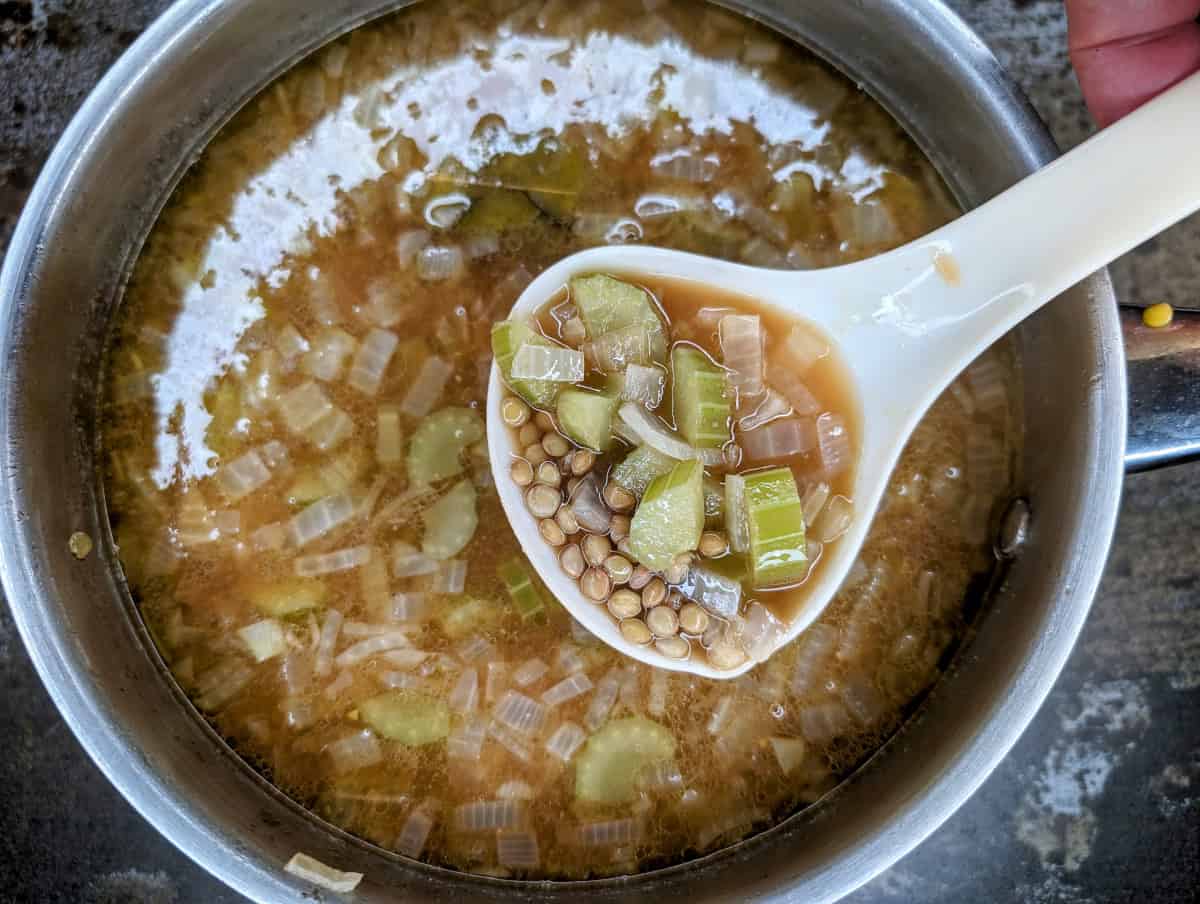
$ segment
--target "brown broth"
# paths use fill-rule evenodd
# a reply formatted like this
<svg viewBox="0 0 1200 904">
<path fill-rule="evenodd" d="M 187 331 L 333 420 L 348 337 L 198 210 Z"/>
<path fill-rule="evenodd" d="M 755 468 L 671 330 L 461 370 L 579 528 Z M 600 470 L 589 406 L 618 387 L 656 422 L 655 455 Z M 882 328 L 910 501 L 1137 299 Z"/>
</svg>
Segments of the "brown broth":
<svg viewBox="0 0 1200 904">
<path fill-rule="evenodd" d="M 488 334 L 532 276 L 565 254 L 609 240 L 636 240 L 763 266 L 815 267 L 844 263 L 891 248 L 945 222 L 955 212 L 931 167 L 879 106 L 813 57 L 764 28 L 700 3 L 490 1 L 414 7 L 353 32 L 295 68 L 247 105 L 210 145 L 171 199 L 142 251 L 120 311 L 104 376 L 108 396 L 102 422 L 109 514 L 128 587 L 180 686 L 228 741 L 285 792 L 341 828 L 429 862 L 491 875 L 560 879 L 626 873 L 674 863 L 735 841 L 821 797 L 889 736 L 932 682 L 965 628 L 963 602 L 971 582 L 991 569 L 987 524 L 1009 491 L 1016 446 L 1016 371 L 1007 345 L 989 352 L 933 406 L 906 448 L 854 573 L 818 622 L 769 661 L 733 682 L 689 678 L 629 662 L 588 636 L 554 603 L 526 622 L 514 610 L 495 568 L 518 552 L 477 444 L 463 451 L 460 474 L 418 493 L 401 464 L 377 456 L 379 422 L 404 402 L 427 361 L 437 358 L 452 370 L 433 407 L 483 410 L 489 361 Z M 653 721 L 672 737 L 680 779 L 616 804 L 575 800 L 575 767 L 546 752 L 546 738 L 564 721 L 599 729 L 636 715 Z M 390 574 L 396 543 L 422 544 L 427 511 L 441 492 L 465 479 L 475 488 L 478 528 L 461 557 L 469 566 L 463 594 L 437 591 L 439 577 Z M 472 717 L 450 713 L 450 739 L 415 745 L 367 731 L 363 704 L 394 687 L 441 706 L 470 669 L 477 673 L 480 699 Z M 580 667 L 594 687 L 555 708 L 523 747 L 488 736 L 475 759 L 449 750 L 510 689 L 535 699 Z M 345 368 L 328 382 L 309 376 L 295 334 L 311 345 L 335 328 L 359 345 L 374 329 L 394 333 L 399 345 L 373 395 L 349 386 Z M 293 585 L 297 551 L 286 546 L 287 524 L 320 500 L 345 495 L 360 512 L 298 551 L 305 556 L 359 548 L 370 562 Z M 518 828 L 537 837 L 538 861 L 504 865 L 496 833 L 461 830 L 457 807 L 528 791 Z M 311 380 L 346 417 L 346 437 L 326 452 L 286 425 L 292 412 L 279 399 Z M 408 644 L 317 672 L 321 632 L 342 617 L 335 657 L 380 631 L 405 630 Z M 444 281 L 423 280 L 412 260 L 413 234 L 424 231 L 435 245 L 463 249 L 463 269 Z M 234 499 L 219 489 L 231 464 L 252 451 L 270 459 L 269 481 Z M 477 215 L 443 229 L 427 222 L 429 202 L 461 193 Z M 624 820 L 625 839 L 584 846 L 580 830 L 599 820 Z M 425 594 L 426 612 L 397 625 L 394 594 Z M 264 621 L 272 655 L 257 663 L 241 631 Z M 516 667 L 536 657 L 548 670 L 522 689 L 512 686 Z M 610 712 L 588 718 L 604 688 L 617 689 Z M 270 614 L 281 599 L 293 604 L 321 584 L 309 607 Z M 785 773 L 776 740 L 804 751 Z M 405 447 L 424 418 L 399 415 Z M 421 845 L 409 844 L 425 816 L 433 826 Z"/>
</svg>

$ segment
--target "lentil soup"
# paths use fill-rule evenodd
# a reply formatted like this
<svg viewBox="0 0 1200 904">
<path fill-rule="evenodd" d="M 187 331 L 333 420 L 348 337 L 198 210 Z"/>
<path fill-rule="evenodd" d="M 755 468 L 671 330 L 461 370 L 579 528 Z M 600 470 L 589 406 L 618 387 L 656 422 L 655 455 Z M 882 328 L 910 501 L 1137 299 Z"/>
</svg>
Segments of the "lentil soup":
<svg viewBox="0 0 1200 904">
<path fill-rule="evenodd" d="M 106 498 L 127 585 L 176 680 L 217 731 L 280 788 L 327 820 L 402 855 L 488 875 L 563 879 L 638 872 L 708 852 L 771 824 L 824 795 L 896 730 L 963 632 L 967 586 L 992 567 L 986 526 L 1010 487 L 1016 370 L 1007 347 L 992 349 L 932 407 L 905 451 L 854 573 L 819 621 L 769 660 L 735 681 L 706 681 L 627 661 L 576 625 L 527 571 L 492 485 L 482 426 L 493 329 L 534 274 L 564 254 L 603 242 L 647 242 L 764 266 L 813 267 L 848 262 L 895 246 L 945 222 L 954 211 L 929 165 L 876 104 L 802 50 L 754 24 L 697 2 L 481 2 L 420 5 L 350 33 L 266 88 L 212 142 L 171 199 L 143 249 L 117 319 L 105 373 Z M 802 501 L 820 480 L 811 460 L 791 468 Z M 700 624 L 678 595 L 676 619 Z"/>
</svg>

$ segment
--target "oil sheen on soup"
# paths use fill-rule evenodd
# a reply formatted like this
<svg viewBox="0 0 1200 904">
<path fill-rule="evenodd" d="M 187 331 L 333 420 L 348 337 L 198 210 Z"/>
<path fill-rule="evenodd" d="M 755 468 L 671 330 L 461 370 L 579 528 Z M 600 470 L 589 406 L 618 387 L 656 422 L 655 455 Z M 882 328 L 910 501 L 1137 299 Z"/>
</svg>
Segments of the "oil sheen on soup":
<svg viewBox="0 0 1200 904">
<path fill-rule="evenodd" d="M 793 642 L 736 680 L 706 680 L 636 663 L 591 638 L 535 580 L 503 515 L 487 458 L 483 417 L 493 328 L 533 276 L 568 252 L 604 243 L 645 242 L 768 267 L 815 268 L 867 257 L 929 231 L 954 213 L 930 166 L 873 101 L 797 47 L 718 9 L 686 2 L 505 2 L 423 5 L 350 33 L 263 91 L 217 136 L 180 186 L 147 241 L 119 314 L 105 376 L 106 496 L 127 583 L 166 663 L 197 708 L 253 767 L 320 816 L 387 849 L 451 868 L 512 878 L 570 878 L 635 873 L 718 849 L 817 801 L 892 734 L 939 673 L 965 627 L 970 588 L 992 568 L 986 530 L 1013 479 L 1015 371 L 1007 348 L 992 349 L 935 404 L 910 441 L 852 576 L 822 617 Z M 849 490 L 812 454 L 788 461 L 811 535 L 827 506 Z M 775 362 L 789 336 L 769 334 L 765 352 L 783 398 L 778 417 L 812 427 L 833 402 L 797 406 L 803 368 Z M 671 325 L 703 346 L 712 324 L 681 304 Z M 664 581 L 661 622 L 685 613 L 685 587 Z M 731 612 L 722 636 L 740 644 L 753 619 Z M 699 656 L 705 636 L 680 628 L 674 636 Z"/>
</svg>

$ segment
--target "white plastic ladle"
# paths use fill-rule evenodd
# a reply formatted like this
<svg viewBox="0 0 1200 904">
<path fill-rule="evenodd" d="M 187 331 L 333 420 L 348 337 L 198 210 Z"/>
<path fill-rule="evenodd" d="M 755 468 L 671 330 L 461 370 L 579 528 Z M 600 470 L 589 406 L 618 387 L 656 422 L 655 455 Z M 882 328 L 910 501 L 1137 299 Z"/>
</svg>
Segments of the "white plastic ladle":
<svg viewBox="0 0 1200 904">
<path fill-rule="evenodd" d="M 860 549 L 898 457 L 922 415 L 954 378 L 994 341 L 1081 279 L 1200 207 L 1200 73 L 981 206 L 931 234 L 891 252 L 858 263 L 818 271 L 777 271 L 742 266 L 700 256 L 638 245 L 602 247 L 567 256 L 534 279 L 513 307 L 513 317 L 531 315 L 576 275 L 596 272 L 681 278 L 750 297 L 819 327 L 834 341 L 855 385 L 862 419 L 852 526 L 827 549 L 811 581 L 803 608 L 789 624 L 778 646 L 791 641 L 817 618 L 843 582 Z M 498 409 L 506 391 L 493 364 L 488 397 L 488 435 L 492 469 L 506 513 L 527 556 L 547 586 L 578 621 L 613 648 L 651 665 L 717 678 L 734 678 L 757 663 L 722 672 L 709 665 L 702 654 L 678 661 L 624 639 L 606 608 L 585 598 L 543 539 L 508 471 L 514 449 Z"/>
</svg>

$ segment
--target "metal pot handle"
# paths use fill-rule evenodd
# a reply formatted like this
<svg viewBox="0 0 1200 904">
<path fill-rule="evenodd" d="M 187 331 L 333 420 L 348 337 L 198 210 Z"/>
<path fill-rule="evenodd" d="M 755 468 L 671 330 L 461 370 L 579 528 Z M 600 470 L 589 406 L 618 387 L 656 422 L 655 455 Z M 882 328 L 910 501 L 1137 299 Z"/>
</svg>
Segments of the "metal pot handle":
<svg viewBox="0 0 1200 904">
<path fill-rule="evenodd" d="M 1171 324 L 1160 329 L 1143 326 L 1140 308 L 1121 306 L 1120 313 L 1128 372 L 1129 398 L 1128 432 L 1125 459 L 1126 472 L 1134 473 L 1200 458 L 1200 312 L 1177 312 Z"/>
</svg>

